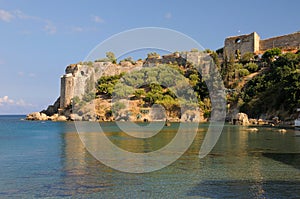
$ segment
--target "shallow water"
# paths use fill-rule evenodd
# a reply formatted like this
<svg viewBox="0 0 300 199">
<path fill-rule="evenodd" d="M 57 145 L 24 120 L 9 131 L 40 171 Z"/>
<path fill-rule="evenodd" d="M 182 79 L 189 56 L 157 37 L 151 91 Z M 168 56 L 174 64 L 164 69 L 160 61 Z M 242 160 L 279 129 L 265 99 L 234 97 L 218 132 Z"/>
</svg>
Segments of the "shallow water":
<svg viewBox="0 0 300 199">
<path fill-rule="evenodd" d="M 203 159 L 199 159 L 198 153 L 209 124 L 200 124 L 196 138 L 192 145 L 184 155 L 170 166 L 154 172 L 141 174 L 133 174 L 120 172 L 106 166 L 90 155 L 83 145 L 72 122 L 55 122 L 21 121 L 22 116 L 0 116 L 0 198 L 90 198 L 300 198 L 300 137 L 295 135 L 295 130 L 288 130 L 284 135 L 273 128 L 260 127 L 257 133 L 247 131 L 245 127 L 226 125 L 219 140 L 211 153 Z M 174 124 L 170 127 L 165 127 L 159 134 L 149 139 L 135 139 L 121 132 L 114 123 L 104 123 L 102 126 L 110 140 L 118 146 L 133 152 L 145 152 L 154 151 L 169 143 L 175 136 L 178 124 Z"/>
</svg>

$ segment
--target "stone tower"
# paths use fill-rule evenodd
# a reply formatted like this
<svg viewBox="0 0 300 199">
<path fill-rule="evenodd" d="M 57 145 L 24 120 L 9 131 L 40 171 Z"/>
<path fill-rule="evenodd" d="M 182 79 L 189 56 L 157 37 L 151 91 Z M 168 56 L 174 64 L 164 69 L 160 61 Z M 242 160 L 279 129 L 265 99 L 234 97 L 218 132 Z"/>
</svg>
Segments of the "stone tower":
<svg viewBox="0 0 300 199">
<path fill-rule="evenodd" d="M 60 107 L 61 109 L 65 108 L 71 104 L 71 99 L 73 98 L 74 86 L 74 79 L 72 74 L 70 73 L 66 74 L 61 77 L 61 82 L 60 99 Z"/>
<path fill-rule="evenodd" d="M 251 52 L 255 53 L 259 51 L 260 49 L 260 39 L 259 35 L 255 32 L 253 32 L 253 33 L 245 35 L 234 36 L 226 38 L 225 40 L 224 51 L 224 55 L 229 56 L 233 55 L 236 57 L 238 53 L 242 56 L 244 54 L 247 52 Z"/>
</svg>

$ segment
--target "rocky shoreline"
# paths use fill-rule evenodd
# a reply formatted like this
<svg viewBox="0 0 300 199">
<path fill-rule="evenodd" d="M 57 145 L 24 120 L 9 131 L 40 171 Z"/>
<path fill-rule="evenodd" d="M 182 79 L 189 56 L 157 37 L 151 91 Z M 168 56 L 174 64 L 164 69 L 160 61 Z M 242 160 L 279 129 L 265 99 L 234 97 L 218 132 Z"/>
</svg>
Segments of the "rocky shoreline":
<svg viewBox="0 0 300 199">
<path fill-rule="evenodd" d="M 76 114 L 61 115 L 57 113 L 54 114 L 50 116 L 46 115 L 45 110 L 44 111 L 31 113 L 26 116 L 26 120 L 33 121 L 50 121 L 57 122 L 80 121 L 89 121 L 100 122 L 104 122 L 125 121 L 123 120 L 117 120 L 114 118 L 105 119 L 97 117 L 97 116 L 88 115 L 80 116 Z M 247 114 L 243 113 L 238 113 L 229 120 L 226 121 L 230 123 L 228 124 L 253 127 L 258 126 L 268 126 L 276 128 L 280 128 L 280 130 L 295 128 L 294 127 L 293 121 L 285 122 L 281 121 L 276 117 L 271 120 L 256 119 L 248 118 Z M 166 121 L 166 124 L 174 123 L 179 122 L 207 122 L 207 120 L 202 120 L 192 121 L 188 120 L 186 117 L 181 119 L 177 118 L 168 118 L 168 120 L 152 120 L 148 118 L 146 119 L 135 120 L 134 122 L 143 122 L 162 121 Z"/>
</svg>

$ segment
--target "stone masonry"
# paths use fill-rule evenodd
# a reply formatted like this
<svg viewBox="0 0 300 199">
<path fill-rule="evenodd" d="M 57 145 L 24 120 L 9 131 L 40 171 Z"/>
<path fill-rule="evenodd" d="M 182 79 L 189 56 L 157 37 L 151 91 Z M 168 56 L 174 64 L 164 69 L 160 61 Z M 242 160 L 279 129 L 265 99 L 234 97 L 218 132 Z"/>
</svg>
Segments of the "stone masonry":
<svg viewBox="0 0 300 199">
<path fill-rule="evenodd" d="M 253 33 L 245 35 L 234 36 L 226 38 L 225 41 L 223 55 L 228 57 L 232 55 L 236 57 L 239 53 L 241 56 L 247 52 L 251 52 L 257 54 L 263 54 L 263 52 L 269 49 L 275 48 L 279 48 L 283 50 L 284 51 L 291 51 L 300 49 L 300 32 L 279 36 L 263 40 L 261 40 L 259 35 L 255 32 L 253 32 Z"/>
</svg>

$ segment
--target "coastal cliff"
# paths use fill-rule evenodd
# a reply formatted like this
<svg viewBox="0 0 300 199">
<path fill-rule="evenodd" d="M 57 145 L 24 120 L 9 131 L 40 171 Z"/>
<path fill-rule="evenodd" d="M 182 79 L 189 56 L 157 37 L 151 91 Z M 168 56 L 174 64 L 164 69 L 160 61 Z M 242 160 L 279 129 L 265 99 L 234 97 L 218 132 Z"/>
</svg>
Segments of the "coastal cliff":
<svg viewBox="0 0 300 199">
<path fill-rule="evenodd" d="M 227 121 L 236 121 L 241 124 L 258 124 L 276 118 L 275 124 L 281 121 L 292 122 L 297 116 L 295 111 L 300 105 L 300 51 L 296 47 L 264 49 L 264 51 L 239 53 L 239 49 L 236 50 L 236 54 L 226 54 L 232 47 L 227 44 L 229 40 L 235 41 L 236 37 L 225 40 L 225 52 L 221 49 L 215 52 L 208 50 L 200 52 L 196 49 L 186 52 L 177 52 L 167 55 L 161 56 L 156 53 L 149 53 L 146 59 L 134 60 L 130 57 L 124 59 L 117 64 L 113 53 L 109 52 L 107 58 L 94 61 L 82 62 L 67 66 L 64 74 L 61 78 L 61 86 L 60 97 L 44 111 L 27 114 L 27 120 L 42 120 L 65 121 L 71 120 L 100 121 L 172 121 L 176 122 L 183 121 L 205 121 L 209 119 L 212 111 L 212 105 L 211 98 L 206 80 L 216 73 L 211 67 L 212 62 L 221 74 L 222 82 L 226 86 L 221 89 L 226 93 Z M 175 80 L 179 86 L 183 81 L 176 79 L 179 75 L 184 77 L 198 100 L 194 104 L 180 98 L 167 86 Z M 245 47 L 240 44 L 235 44 L 233 49 Z M 152 81 L 146 81 L 152 74 Z M 180 91 L 188 91 L 183 86 Z M 255 43 L 257 38 L 250 40 Z M 127 83 L 120 86 L 120 82 Z M 119 101 L 115 100 L 120 97 Z"/>
<path fill-rule="evenodd" d="M 27 115 L 27 120 L 33 120 L 72 121 L 76 120 L 91 121 L 159 121 L 171 121 L 175 122 L 184 121 L 188 121 L 192 122 L 199 121 L 205 121 L 208 116 L 210 99 L 208 95 L 207 88 L 203 88 L 203 95 L 201 94 L 203 100 L 202 104 L 193 104 L 193 108 L 188 108 L 188 101 L 182 108 L 179 100 L 166 85 L 160 85 L 155 82 L 170 78 L 172 72 L 179 73 L 172 76 L 173 82 L 177 76 L 181 76 L 188 81 L 193 77 L 197 79 L 193 83 L 196 87 L 197 81 L 200 81 L 201 75 L 193 68 L 204 55 L 210 57 L 208 53 L 196 52 L 176 52 L 169 55 L 161 56 L 155 53 L 149 53 L 147 59 L 135 61 L 131 58 L 126 58 L 117 64 L 107 58 L 90 62 L 81 62 L 77 64 L 72 64 L 66 67 L 65 73 L 61 78 L 61 89 L 60 96 L 53 105 L 51 105 L 44 111 L 32 113 Z M 150 72 L 157 74 L 152 77 L 153 82 L 146 83 L 137 88 L 133 88 L 140 83 L 124 90 L 117 88 L 117 83 L 130 75 L 142 75 L 149 76 Z M 130 89 L 132 93 L 126 93 L 127 101 L 114 102 L 113 96 L 113 92 L 119 94 L 122 92 L 128 92 Z M 199 108 L 205 106 L 206 112 Z M 127 102 L 130 108 L 124 107 Z M 202 62 L 206 62 L 203 58 Z M 202 69 L 208 70 L 206 67 Z"/>
</svg>

